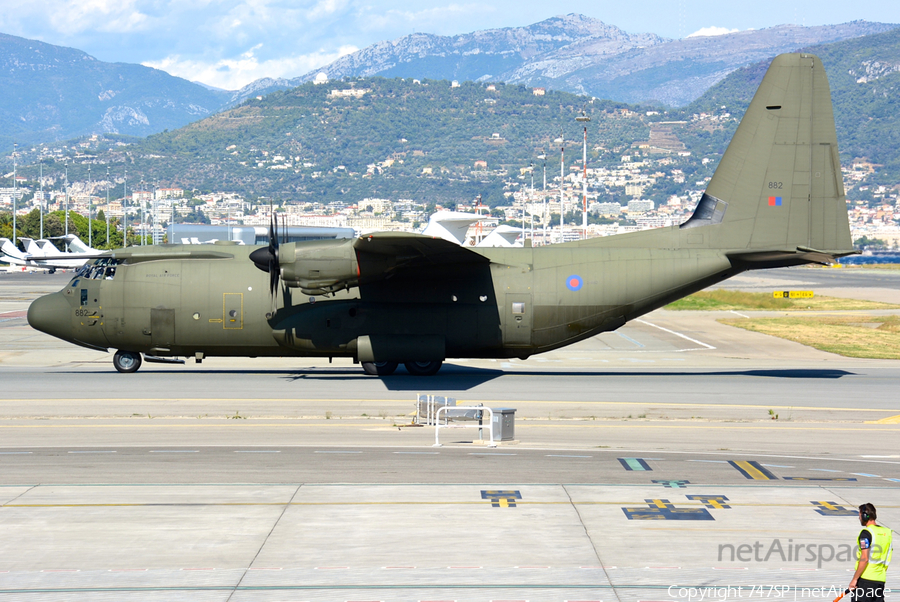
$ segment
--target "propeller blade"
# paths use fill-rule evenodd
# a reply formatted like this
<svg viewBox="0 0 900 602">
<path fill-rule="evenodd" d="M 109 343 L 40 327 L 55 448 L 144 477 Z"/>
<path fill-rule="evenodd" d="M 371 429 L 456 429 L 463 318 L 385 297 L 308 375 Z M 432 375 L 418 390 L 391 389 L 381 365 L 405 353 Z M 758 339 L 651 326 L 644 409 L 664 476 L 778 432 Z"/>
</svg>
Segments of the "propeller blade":
<svg viewBox="0 0 900 602">
<path fill-rule="evenodd" d="M 269 285 L 270 295 L 274 300 L 280 278 L 279 246 L 278 225 L 277 215 L 273 212 L 270 220 L 269 235 L 269 242 L 267 247 L 258 249 L 250 253 L 249 257 L 258 269 L 269 273 Z"/>
<path fill-rule="evenodd" d="M 273 210 L 270 230 L 269 245 L 269 264 L 268 269 L 270 276 L 270 295 L 274 297 L 280 276 L 279 251 L 278 228 L 278 223 L 277 216 Z"/>
</svg>

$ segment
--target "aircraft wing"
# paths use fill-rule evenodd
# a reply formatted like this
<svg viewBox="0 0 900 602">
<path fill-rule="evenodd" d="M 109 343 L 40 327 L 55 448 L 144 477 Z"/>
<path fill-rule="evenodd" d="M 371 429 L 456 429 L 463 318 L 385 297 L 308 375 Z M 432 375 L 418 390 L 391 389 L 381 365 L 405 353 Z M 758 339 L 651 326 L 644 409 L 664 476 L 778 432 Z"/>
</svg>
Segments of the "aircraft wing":
<svg viewBox="0 0 900 602">
<path fill-rule="evenodd" d="M 128 264 L 133 264 L 152 261 L 187 259 L 231 259 L 235 256 L 230 253 L 201 249 L 188 249 L 179 245 L 169 249 L 161 249 L 157 247 L 131 247 L 124 249 L 118 249 L 106 252 L 100 256 L 110 257 L 121 260 Z"/>
<path fill-rule="evenodd" d="M 401 270 L 463 264 L 487 264 L 490 260 L 483 255 L 460 245 L 440 238 L 411 233 L 393 232 L 382 232 L 359 237 L 353 244 L 359 261 L 360 277 L 364 280 L 373 280 L 388 276 Z"/>
</svg>

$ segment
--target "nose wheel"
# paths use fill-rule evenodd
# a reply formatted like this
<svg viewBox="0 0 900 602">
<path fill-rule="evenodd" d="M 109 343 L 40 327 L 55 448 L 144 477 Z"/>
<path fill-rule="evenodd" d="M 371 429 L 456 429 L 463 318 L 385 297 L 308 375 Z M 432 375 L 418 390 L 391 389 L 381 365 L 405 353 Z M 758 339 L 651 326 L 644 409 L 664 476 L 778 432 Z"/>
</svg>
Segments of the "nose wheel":
<svg viewBox="0 0 900 602">
<path fill-rule="evenodd" d="M 142 363 L 142 359 L 140 353 L 120 350 L 115 353 L 113 360 L 113 364 L 117 371 L 121 373 L 132 373 L 137 371 L 140 367 Z"/>
</svg>

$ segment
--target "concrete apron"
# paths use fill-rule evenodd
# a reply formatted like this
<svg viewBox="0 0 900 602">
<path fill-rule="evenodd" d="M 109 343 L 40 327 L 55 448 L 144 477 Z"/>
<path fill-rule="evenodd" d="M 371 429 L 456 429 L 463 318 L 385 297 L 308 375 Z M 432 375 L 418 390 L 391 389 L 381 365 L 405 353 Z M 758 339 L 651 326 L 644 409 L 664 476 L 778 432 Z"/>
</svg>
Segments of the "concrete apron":
<svg viewBox="0 0 900 602">
<path fill-rule="evenodd" d="M 650 601 L 697 602 L 730 600 L 833 600 L 852 576 L 852 545 L 859 529 L 851 499 L 866 499 L 877 505 L 881 524 L 900 525 L 896 488 L 801 483 L 776 486 L 750 480 L 746 485 L 696 485 L 675 480 L 643 485 L 545 485 L 498 483 L 462 485 L 144 485 L 1 487 L 0 600 L 413 600 Z"/>
</svg>

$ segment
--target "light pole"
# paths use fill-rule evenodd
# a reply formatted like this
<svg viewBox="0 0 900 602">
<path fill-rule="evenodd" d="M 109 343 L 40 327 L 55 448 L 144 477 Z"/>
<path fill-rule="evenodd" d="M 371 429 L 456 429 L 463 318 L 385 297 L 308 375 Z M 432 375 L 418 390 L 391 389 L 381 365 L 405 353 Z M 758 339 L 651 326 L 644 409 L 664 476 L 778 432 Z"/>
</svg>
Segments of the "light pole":
<svg viewBox="0 0 900 602">
<path fill-rule="evenodd" d="M 14 161 L 14 167 L 13 180 L 14 180 L 13 193 L 13 245 L 16 245 L 16 232 L 17 224 L 16 220 L 17 216 L 17 154 L 17 143 L 14 143 L 14 151 L 13 155 Z"/>
<path fill-rule="evenodd" d="M 538 158 L 542 160 L 543 168 L 543 178 L 542 201 L 542 222 L 543 228 L 542 245 L 547 245 L 547 225 L 548 221 L 546 189 L 546 160 L 547 156 L 545 151 L 542 149 Z"/>
<path fill-rule="evenodd" d="M 109 217 L 109 187 L 110 183 L 109 172 L 109 166 L 107 166 L 106 189 L 106 209 L 105 213 L 106 223 L 106 246 L 109 247 L 110 226 Z"/>
<path fill-rule="evenodd" d="M 64 182 L 65 190 L 64 189 L 65 197 L 65 234 L 68 235 L 69 231 L 69 196 L 68 177 L 67 173 L 68 169 L 67 162 L 66 160 L 65 167 L 65 178 Z"/>
<path fill-rule="evenodd" d="M 534 165 L 532 160 L 530 164 L 531 180 L 531 191 L 530 200 L 533 205 L 534 199 L 534 176 L 533 171 Z M 534 244 L 534 229 L 533 210 L 533 206 L 529 212 L 531 217 L 530 221 L 530 225 L 532 245 Z M 525 207 L 528 207 L 527 203 Z"/>
<path fill-rule="evenodd" d="M 123 193 L 123 248 L 127 247 L 127 167 L 124 172 Z"/>
<path fill-rule="evenodd" d="M 157 231 L 158 225 L 158 216 L 159 202 L 158 195 L 159 189 L 158 180 L 155 181 L 152 205 L 152 244 L 155 245 L 159 244 Z"/>
<path fill-rule="evenodd" d="M 42 174 L 43 160 L 41 160 L 39 165 L 40 169 L 39 183 L 40 191 L 40 239 L 44 238 L 43 230 L 44 214 L 44 207 L 43 184 L 43 178 Z"/>
<path fill-rule="evenodd" d="M 563 187 L 564 183 L 564 138 L 562 135 L 556 140 L 560 143 L 561 153 L 561 161 L 560 166 L 561 170 L 560 189 L 560 225 L 559 242 L 563 243 L 564 211 L 564 191 Z"/>
<path fill-rule="evenodd" d="M 92 212 L 91 208 L 92 188 L 92 184 L 91 167 L 89 164 L 88 170 L 89 176 L 88 199 L 88 234 L 89 236 L 88 247 L 92 247 Z"/>
<path fill-rule="evenodd" d="M 144 198 L 143 194 L 144 190 L 144 181 L 143 176 L 140 181 L 140 188 L 138 192 L 138 196 L 140 205 L 140 237 L 141 241 L 139 245 L 144 246 L 144 233 L 145 235 L 144 226 L 145 221 L 144 208 Z"/>
<path fill-rule="evenodd" d="M 588 117 L 583 109 L 582 114 L 576 118 L 576 121 L 584 124 L 583 131 L 584 140 L 583 153 L 583 239 L 586 239 L 587 225 L 587 205 L 586 201 L 587 185 L 586 158 L 586 143 L 587 123 L 590 122 L 590 117 Z"/>
</svg>

